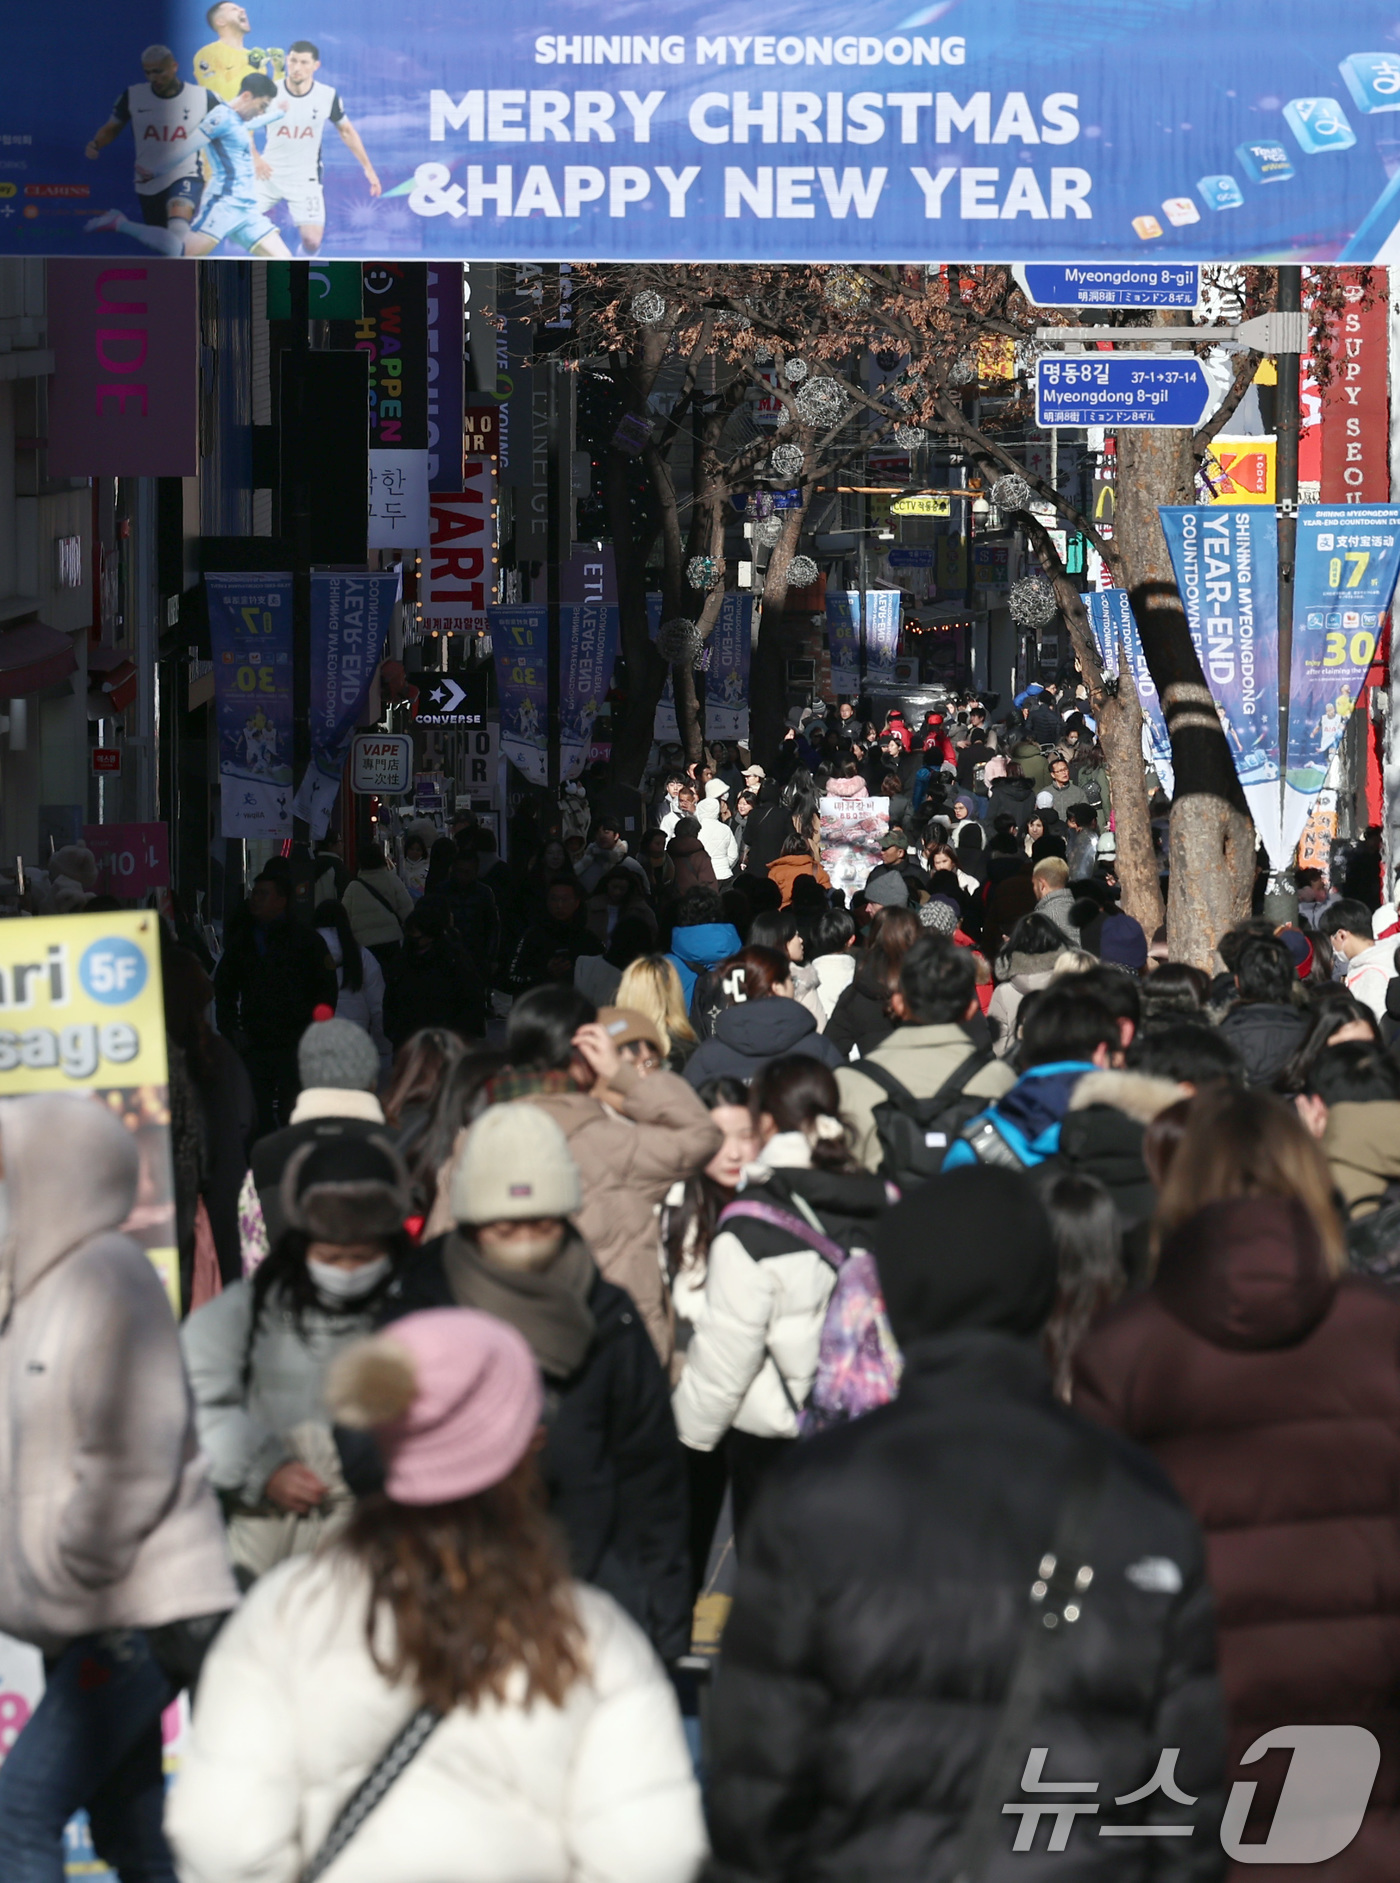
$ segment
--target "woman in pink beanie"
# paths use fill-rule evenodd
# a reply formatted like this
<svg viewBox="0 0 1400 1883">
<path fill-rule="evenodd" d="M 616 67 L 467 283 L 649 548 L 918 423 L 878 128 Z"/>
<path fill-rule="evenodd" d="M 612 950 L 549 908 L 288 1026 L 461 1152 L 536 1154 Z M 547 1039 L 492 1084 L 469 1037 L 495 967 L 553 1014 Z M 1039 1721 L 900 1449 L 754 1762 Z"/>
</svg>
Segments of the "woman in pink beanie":
<svg viewBox="0 0 1400 1883">
<path fill-rule="evenodd" d="M 288 1562 L 261 1579 L 206 1661 L 191 1740 L 166 1815 L 184 1883 L 288 1883 L 333 1864 L 336 1883 L 510 1883 L 524 1875 L 538 1883 L 690 1883 L 705 1853 L 698 1794 L 672 1688 L 641 1632 L 604 1593 L 571 1581 L 563 1551 L 544 1512 L 535 1466 L 543 1405 L 540 1377 L 527 1341 L 508 1323 L 472 1309 L 440 1308 L 410 1315 L 342 1354 L 327 1373 L 327 1408 L 336 1421 L 373 1432 L 386 1465 L 384 1492 L 362 1502 L 345 1533 L 315 1556 Z"/>
</svg>

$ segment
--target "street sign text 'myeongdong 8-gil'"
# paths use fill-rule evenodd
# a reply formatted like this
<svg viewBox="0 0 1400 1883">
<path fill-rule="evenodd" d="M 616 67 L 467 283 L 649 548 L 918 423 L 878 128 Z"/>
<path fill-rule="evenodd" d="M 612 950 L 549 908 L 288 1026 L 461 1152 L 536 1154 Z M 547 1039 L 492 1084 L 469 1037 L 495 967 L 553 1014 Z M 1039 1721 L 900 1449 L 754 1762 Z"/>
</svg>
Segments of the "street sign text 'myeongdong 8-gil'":
<svg viewBox="0 0 1400 1883">
<path fill-rule="evenodd" d="M 363 0 L 133 0 L 69 0 L 63 27 L 82 57 L 54 58 L 52 15 L 31 6 L 8 17 L 0 136 L 0 253 L 129 256 L 180 248 L 186 214 L 222 256 L 263 251 L 272 231 L 295 251 L 300 228 L 323 227 L 322 256 L 834 261 L 1236 259 L 1305 248 L 1310 259 L 1387 260 L 1400 205 L 1386 172 L 1400 85 L 1392 6 L 1371 0 L 1325 9 L 1305 0 L 1227 9 L 1213 0 L 1165 0 L 1153 8 L 1096 0 L 1061 9 L 1037 0 L 871 0 L 856 11 L 824 1 L 757 9 L 728 0 L 676 0 L 664 10 L 613 9 L 603 0 L 405 0 L 388 12 Z M 148 50 L 169 49 L 170 64 L 142 70 Z"/>
</svg>

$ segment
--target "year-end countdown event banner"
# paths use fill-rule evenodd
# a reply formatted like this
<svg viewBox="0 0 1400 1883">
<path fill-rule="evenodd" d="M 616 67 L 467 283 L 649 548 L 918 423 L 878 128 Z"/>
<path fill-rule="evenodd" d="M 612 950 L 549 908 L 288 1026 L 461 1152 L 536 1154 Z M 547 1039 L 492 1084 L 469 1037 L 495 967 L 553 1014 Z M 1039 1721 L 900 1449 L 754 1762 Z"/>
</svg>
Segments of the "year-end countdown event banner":
<svg viewBox="0 0 1400 1883">
<path fill-rule="evenodd" d="M 307 820 L 313 841 L 325 837 L 356 727 L 364 714 L 370 687 L 381 660 L 401 582 L 399 571 L 383 573 L 312 573 L 310 615 L 310 704 L 311 758 L 293 802 L 294 814 Z"/>
<path fill-rule="evenodd" d="M 377 200 L 340 135 L 320 138 L 327 203 L 322 258 L 618 259 L 868 261 L 1249 259 L 1306 244 L 1308 260 L 1384 261 L 1400 214 L 1383 161 L 1393 135 L 1397 49 L 1391 0 L 1327 8 L 1305 0 L 1229 8 L 1213 0 L 1085 0 L 1070 10 L 1031 0 L 870 1 L 855 12 L 830 0 L 769 12 L 735 0 L 677 0 L 665 9 L 622 14 L 605 0 L 405 1 L 389 11 L 366 0 L 251 0 L 247 30 L 214 35 L 203 0 L 68 0 L 62 26 L 81 57 L 55 57 L 53 16 L 39 6 L 7 10 L 0 177 L 0 253 L 149 257 L 128 228 L 86 233 L 93 212 L 115 209 L 140 224 L 133 165 L 160 170 L 184 129 L 178 113 L 139 112 L 140 152 L 127 125 L 90 161 L 84 151 L 128 87 L 142 83 L 141 50 L 155 42 L 173 48 L 181 77 L 231 97 L 243 64 L 281 78 L 289 45 L 309 37 L 384 186 Z"/>
<path fill-rule="evenodd" d="M 249 839 L 291 837 L 293 701 L 292 577 L 290 573 L 207 573 L 206 583 L 218 733 L 222 836 Z"/>
<path fill-rule="evenodd" d="M 1286 863 L 1279 785 L 1277 529 L 1273 507 L 1250 506 L 1160 506 L 1159 513 L 1195 649 L 1207 678 L 1255 827 L 1275 869 Z"/>
<path fill-rule="evenodd" d="M 1341 506 L 1304 505 L 1298 510 L 1293 647 L 1283 836 L 1289 854 L 1298 841 L 1373 658 L 1400 567 L 1400 505 Z"/>
</svg>

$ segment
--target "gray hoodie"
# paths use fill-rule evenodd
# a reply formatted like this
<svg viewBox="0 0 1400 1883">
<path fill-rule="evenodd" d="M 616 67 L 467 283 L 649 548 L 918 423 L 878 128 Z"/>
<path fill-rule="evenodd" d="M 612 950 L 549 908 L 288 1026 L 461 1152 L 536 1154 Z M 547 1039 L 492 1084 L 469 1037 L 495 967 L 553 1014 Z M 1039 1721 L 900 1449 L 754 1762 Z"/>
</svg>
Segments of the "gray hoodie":
<svg viewBox="0 0 1400 1883">
<path fill-rule="evenodd" d="M 175 1321 L 150 1258 L 119 1230 L 137 1192 L 138 1154 L 134 1138 L 108 1109 L 94 1098 L 54 1094 L 0 1100 L 0 1144 L 9 1213 L 0 1253 L 0 1630 L 54 1653 L 72 1638 L 108 1629 L 152 1626 L 232 1608 L 237 1598 L 225 1547 L 221 1517 L 199 1449 Z"/>
</svg>

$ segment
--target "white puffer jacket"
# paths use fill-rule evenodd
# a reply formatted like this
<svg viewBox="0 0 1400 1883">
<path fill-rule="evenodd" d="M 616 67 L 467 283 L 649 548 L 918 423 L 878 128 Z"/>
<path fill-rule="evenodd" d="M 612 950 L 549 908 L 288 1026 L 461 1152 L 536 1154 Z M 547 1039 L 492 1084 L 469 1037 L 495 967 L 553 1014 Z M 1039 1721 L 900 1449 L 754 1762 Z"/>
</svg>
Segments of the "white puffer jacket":
<svg viewBox="0 0 1400 1883">
<path fill-rule="evenodd" d="M 696 809 L 700 840 L 710 858 L 717 881 L 722 882 L 731 878 L 738 864 L 738 846 L 732 830 L 721 818 L 718 798 L 711 797 L 700 800 Z"/>
<path fill-rule="evenodd" d="M 568 1693 L 563 1706 L 488 1702 L 445 1719 L 332 1866 L 335 1883 L 690 1883 L 706 1851 L 699 1798 L 672 1688 L 646 1639 L 608 1596 L 575 1584 L 591 1673 Z M 367 1583 L 360 1565 L 339 1551 L 280 1566 L 261 1580 L 222 1634 L 203 1670 L 192 1736 L 167 1806 L 166 1825 L 183 1883 L 291 1883 L 318 1848 L 342 1807 L 416 1709 L 415 1694 L 378 1673 L 365 1642 Z M 391 1646 L 387 1618 L 381 1654 Z"/>
<path fill-rule="evenodd" d="M 707 1257 L 704 1313 L 696 1318 L 684 1368 L 672 1400 L 681 1441 L 697 1450 L 712 1451 L 730 1428 L 759 1437 L 796 1437 L 796 1407 L 804 1405 L 815 1377 L 821 1332 L 836 1279 L 836 1269 L 815 1249 L 765 1223 L 740 1219 L 714 1236 Z M 767 1189 L 775 1175 L 789 1179 L 791 1188 L 812 1192 L 816 1217 L 828 1236 L 853 1246 L 870 1246 L 861 1217 L 871 1224 L 889 1199 L 883 1182 L 869 1175 L 833 1175 L 812 1170 L 807 1138 L 796 1132 L 776 1135 L 764 1148 L 761 1162 L 749 1167 L 738 1201 L 750 1195 L 779 1202 Z M 789 1214 L 803 1215 L 795 1201 L 778 1203 Z M 828 1211 L 827 1196 L 836 1200 L 836 1211 Z"/>
</svg>

